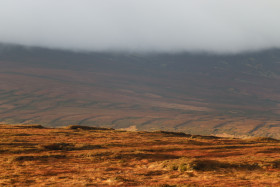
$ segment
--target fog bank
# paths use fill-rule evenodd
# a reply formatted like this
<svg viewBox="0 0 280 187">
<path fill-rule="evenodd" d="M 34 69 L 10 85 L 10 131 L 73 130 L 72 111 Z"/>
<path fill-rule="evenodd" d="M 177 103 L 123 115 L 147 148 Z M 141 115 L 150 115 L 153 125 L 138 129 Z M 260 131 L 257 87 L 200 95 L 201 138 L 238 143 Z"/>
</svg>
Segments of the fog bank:
<svg viewBox="0 0 280 187">
<path fill-rule="evenodd" d="M 232 53 L 265 49 L 275 47 L 280 47 L 280 0 L 274 0 L 163 0 L 58 0 L 0 0 L 0 42 L 55 48 L 94 51 L 110 51 L 165 52 L 202 51 L 220 53 Z"/>
</svg>

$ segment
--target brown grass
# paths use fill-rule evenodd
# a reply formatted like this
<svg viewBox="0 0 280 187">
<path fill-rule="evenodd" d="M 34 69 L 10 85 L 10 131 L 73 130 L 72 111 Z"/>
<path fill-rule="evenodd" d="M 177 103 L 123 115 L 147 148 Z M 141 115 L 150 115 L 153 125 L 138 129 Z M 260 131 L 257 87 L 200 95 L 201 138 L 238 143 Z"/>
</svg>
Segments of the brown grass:
<svg viewBox="0 0 280 187">
<path fill-rule="evenodd" d="M 243 139 L 222 138 L 211 136 L 192 135 L 167 131 L 147 132 L 131 132 L 82 126 L 77 127 L 71 126 L 67 128 L 44 128 L 33 125 L 0 125 L 0 186 L 120 186 L 280 186 L 280 170 L 279 149 L 280 143 L 277 139 L 265 138 Z"/>
</svg>

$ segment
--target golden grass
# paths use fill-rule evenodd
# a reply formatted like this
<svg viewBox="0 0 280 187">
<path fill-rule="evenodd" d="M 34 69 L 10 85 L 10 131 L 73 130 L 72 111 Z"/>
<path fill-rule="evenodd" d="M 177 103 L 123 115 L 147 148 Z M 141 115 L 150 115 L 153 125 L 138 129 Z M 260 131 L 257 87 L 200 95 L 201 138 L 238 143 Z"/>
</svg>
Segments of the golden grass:
<svg viewBox="0 0 280 187">
<path fill-rule="evenodd" d="M 82 126 L 81 128 L 70 126 L 66 128 L 45 128 L 34 125 L 0 125 L 0 186 L 109 186 L 280 186 L 280 164 L 279 151 L 280 143 L 277 139 L 264 138 L 244 139 L 222 138 L 211 136 L 202 136 L 164 131 L 150 132 L 131 132 Z"/>
</svg>

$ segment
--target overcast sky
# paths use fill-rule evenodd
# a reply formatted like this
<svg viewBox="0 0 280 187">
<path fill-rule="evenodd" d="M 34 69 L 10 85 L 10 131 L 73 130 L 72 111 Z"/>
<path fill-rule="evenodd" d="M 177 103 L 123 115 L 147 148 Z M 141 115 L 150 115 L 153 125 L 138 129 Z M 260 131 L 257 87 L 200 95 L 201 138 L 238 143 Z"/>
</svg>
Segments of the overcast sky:
<svg viewBox="0 0 280 187">
<path fill-rule="evenodd" d="M 264 49 L 274 47 L 280 47 L 280 0 L 0 0 L 0 42 L 12 43 L 36 46 L 41 46 L 79 50 L 100 51 L 108 50 L 119 51 L 147 51 L 170 52 L 193 51 L 205 51 L 222 53 Z"/>
</svg>

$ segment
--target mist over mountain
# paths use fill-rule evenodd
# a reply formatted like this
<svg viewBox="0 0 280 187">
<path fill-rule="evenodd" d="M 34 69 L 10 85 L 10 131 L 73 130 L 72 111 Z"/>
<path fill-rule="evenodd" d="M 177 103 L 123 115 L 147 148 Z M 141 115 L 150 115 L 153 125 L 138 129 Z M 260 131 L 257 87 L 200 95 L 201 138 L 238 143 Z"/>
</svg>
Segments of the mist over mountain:
<svg viewBox="0 0 280 187">
<path fill-rule="evenodd" d="M 152 0 L 117 0 L 62 0 L 58 1 L 52 0 L 41 0 L 37 1 L 29 0 L 1 0 L 0 5 L 0 42 L 63 49 L 67 49 L 83 51 L 110 51 L 155 52 L 194 52 L 235 53 L 280 47 L 280 27 L 278 23 L 280 19 L 280 2 L 276 0 L 236 0 L 232 1 L 218 0 L 211 0 L 207 1 L 201 0 L 174 0 L 170 1 Z"/>
</svg>

